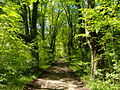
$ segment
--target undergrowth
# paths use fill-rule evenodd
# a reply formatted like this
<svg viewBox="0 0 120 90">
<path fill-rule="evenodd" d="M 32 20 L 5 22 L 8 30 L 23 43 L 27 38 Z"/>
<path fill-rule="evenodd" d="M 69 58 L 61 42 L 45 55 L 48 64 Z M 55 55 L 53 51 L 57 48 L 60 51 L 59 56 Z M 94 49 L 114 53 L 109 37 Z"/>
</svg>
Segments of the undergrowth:
<svg viewBox="0 0 120 90">
<path fill-rule="evenodd" d="M 9 83 L 5 84 L 0 84 L 0 90 L 23 90 L 25 85 L 30 82 L 37 77 L 33 75 L 34 76 L 23 76 L 19 78 L 11 78 L 11 81 L 10 78 L 7 82 Z"/>
<path fill-rule="evenodd" d="M 90 79 L 90 76 L 83 76 L 82 78 L 85 83 L 87 86 L 88 87 L 92 90 L 120 90 L 120 83 L 119 82 L 116 84 L 112 84 L 107 81 L 104 81 L 97 79 L 92 80 L 94 79 Z"/>
</svg>

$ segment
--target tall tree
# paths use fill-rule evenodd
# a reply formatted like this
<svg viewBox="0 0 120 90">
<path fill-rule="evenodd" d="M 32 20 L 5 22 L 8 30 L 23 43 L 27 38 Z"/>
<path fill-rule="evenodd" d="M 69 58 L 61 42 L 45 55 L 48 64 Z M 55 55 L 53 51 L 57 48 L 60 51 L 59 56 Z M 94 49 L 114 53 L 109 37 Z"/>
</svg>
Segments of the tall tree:
<svg viewBox="0 0 120 90">
<path fill-rule="evenodd" d="M 65 2 L 63 3 L 64 2 L 61 3 L 65 11 L 68 25 L 69 29 L 68 36 L 68 43 L 67 41 L 68 52 L 69 60 L 71 63 L 72 59 L 72 51 L 74 47 L 74 44 L 73 46 L 74 43 L 73 44 L 74 39 L 74 29 L 73 20 L 73 16 L 71 11 L 72 11 L 73 4 L 71 2 L 69 3 Z"/>
<path fill-rule="evenodd" d="M 25 30 L 25 34 L 19 33 L 21 34 L 17 33 L 18 37 L 22 38 L 27 44 L 30 43 L 34 43 L 33 47 L 32 45 L 31 53 L 34 59 L 36 60 L 33 62 L 37 62 L 34 64 L 38 64 L 36 65 L 35 65 L 38 69 L 39 65 L 39 55 L 38 50 L 37 35 L 37 27 L 38 13 L 38 8 L 39 0 L 37 0 L 37 1 L 32 3 L 33 8 L 32 9 L 32 14 L 31 16 L 31 11 L 29 6 L 27 4 L 23 4 L 23 5 L 22 7 L 22 3 L 18 1 L 18 4 L 21 6 L 20 13 L 21 16 L 24 24 Z"/>
<path fill-rule="evenodd" d="M 87 36 L 87 41 L 91 51 L 91 72 L 92 78 L 95 78 L 96 69 L 97 63 L 97 59 L 96 61 L 97 57 L 97 46 L 96 48 L 97 40 L 96 42 L 97 35 L 95 31 L 91 31 L 87 29 L 85 29 L 86 34 L 90 35 L 89 36 L 88 38 Z M 95 1 L 93 0 L 87 0 L 87 7 L 88 9 L 92 8 L 92 10 L 95 6 Z M 90 26 L 92 24 L 87 24 L 87 26 Z M 87 20 L 86 22 L 88 22 Z M 92 18 L 91 17 L 91 19 L 92 19 Z"/>
</svg>

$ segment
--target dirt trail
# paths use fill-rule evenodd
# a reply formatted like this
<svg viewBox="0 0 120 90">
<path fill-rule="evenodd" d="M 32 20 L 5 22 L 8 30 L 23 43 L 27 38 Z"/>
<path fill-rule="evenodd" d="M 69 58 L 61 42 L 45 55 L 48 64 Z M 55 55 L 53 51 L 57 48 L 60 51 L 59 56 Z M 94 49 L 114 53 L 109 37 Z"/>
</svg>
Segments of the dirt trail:
<svg viewBox="0 0 120 90">
<path fill-rule="evenodd" d="M 25 90 L 91 90 L 85 86 L 83 82 L 83 81 L 80 80 L 78 76 L 76 76 L 72 70 L 68 67 L 68 64 L 61 59 L 59 60 L 58 60 L 56 64 L 53 66 L 52 66 L 47 70 L 46 70 L 44 75 L 39 78 L 38 78 L 34 80 L 29 84 L 27 86 Z"/>
</svg>

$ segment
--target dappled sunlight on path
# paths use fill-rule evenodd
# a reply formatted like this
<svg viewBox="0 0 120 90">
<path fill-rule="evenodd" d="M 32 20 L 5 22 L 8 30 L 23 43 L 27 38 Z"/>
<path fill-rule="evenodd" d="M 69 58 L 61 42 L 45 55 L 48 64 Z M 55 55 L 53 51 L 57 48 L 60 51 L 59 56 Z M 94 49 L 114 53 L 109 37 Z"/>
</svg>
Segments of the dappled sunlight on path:
<svg viewBox="0 0 120 90">
<path fill-rule="evenodd" d="M 80 78 L 74 74 L 74 72 L 69 68 L 68 64 L 61 59 L 57 61 L 58 62 L 54 64 L 56 65 L 50 67 L 48 70 L 46 70 L 45 74 L 39 78 L 38 78 L 34 80 L 29 84 L 27 85 L 26 90 L 91 90 L 84 86 L 82 79 L 81 81 Z"/>
</svg>

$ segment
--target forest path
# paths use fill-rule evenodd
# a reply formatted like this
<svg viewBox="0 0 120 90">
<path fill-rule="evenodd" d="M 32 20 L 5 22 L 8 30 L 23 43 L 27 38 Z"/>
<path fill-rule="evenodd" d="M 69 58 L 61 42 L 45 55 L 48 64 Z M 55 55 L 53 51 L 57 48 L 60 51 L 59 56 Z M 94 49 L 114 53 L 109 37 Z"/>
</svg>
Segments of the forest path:
<svg viewBox="0 0 120 90">
<path fill-rule="evenodd" d="M 82 80 L 80 80 L 80 78 L 74 74 L 74 73 L 69 67 L 67 63 L 62 59 L 61 59 L 57 61 L 58 62 L 54 64 L 56 65 L 50 67 L 50 68 L 46 70 L 44 75 L 39 78 L 38 78 L 34 80 L 29 84 L 27 86 L 25 90 L 91 90 L 85 86 Z"/>
</svg>

